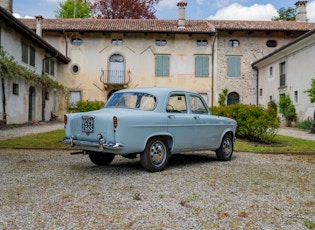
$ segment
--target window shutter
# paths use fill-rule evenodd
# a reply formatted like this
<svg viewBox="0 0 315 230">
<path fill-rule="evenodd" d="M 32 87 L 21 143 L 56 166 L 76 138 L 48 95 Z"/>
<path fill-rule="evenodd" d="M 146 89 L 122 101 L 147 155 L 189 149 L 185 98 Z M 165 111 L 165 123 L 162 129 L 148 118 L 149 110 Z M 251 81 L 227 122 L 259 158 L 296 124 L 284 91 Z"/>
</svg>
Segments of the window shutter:
<svg viewBox="0 0 315 230">
<path fill-rule="evenodd" d="M 195 73 L 197 77 L 205 77 L 209 76 L 209 57 L 207 56 L 197 56 L 195 59 L 195 69 L 196 67 Z"/>
<path fill-rule="evenodd" d="M 228 77 L 240 77 L 240 57 L 228 57 Z"/>
<path fill-rule="evenodd" d="M 158 76 L 169 76 L 169 56 L 167 55 L 158 55 L 155 57 L 156 61 L 155 75 Z"/>
</svg>

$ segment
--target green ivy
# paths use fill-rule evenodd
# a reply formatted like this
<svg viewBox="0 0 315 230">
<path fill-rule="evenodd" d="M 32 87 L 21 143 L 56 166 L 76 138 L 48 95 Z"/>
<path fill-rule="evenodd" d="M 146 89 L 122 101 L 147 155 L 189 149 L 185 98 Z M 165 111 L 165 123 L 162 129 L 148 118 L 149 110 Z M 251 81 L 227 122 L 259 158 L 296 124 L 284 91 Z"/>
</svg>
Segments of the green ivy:
<svg viewBox="0 0 315 230">
<path fill-rule="evenodd" d="M 9 77 L 7 78 L 13 79 L 18 76 L 24 78 L 27 83 L 31 85 L 48 89 L 58 89 L 63 91 L 64 93 L 64 87 L 56 81 L 52 79 L 45 74 L 41 75 L 39 75 L 34 71 L 27 68 L 19 64 L 15 61 L 13 56 L 10 55 L 0 47 L 0 76 L 5 77 Z"/>
</svg>

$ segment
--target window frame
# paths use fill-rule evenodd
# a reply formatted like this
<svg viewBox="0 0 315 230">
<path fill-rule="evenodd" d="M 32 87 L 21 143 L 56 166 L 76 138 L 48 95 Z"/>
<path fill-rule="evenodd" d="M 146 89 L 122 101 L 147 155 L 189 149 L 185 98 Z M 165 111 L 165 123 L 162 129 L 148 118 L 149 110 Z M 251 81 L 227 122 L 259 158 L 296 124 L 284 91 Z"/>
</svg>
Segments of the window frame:
<svg viewBox="0 0 315 230">
<path fill-rule="evenodd" d="M 21 58 L 22 62 L 31 66 L 34 67 L 36 66 L 36 48 L 35 50 L 34 46 L 30 45 L 27 43 L 23 41 L 22 40 L 21 49 Z"/>
<path fill-rule="evenodd" d="M 155 45 L 160 47 L 168 45 L 167 44 L 167 40 L 163 39 L 156 39 L 155 41 Z"/>
<path fill-rule="evenodd" d="M 235 48 L 236 47 L 240 46 L 240 41 L 236 39 L 230 39 L 228 42 L 228 46 L 231 47 Z"/>
<path fill-rule="evenodd" d="M 281 62 L 279 65 L 279 86 L 282 87 L 286 86 L 286 62 L 284 61 L 285 62 Z"/>
<path fill-rule="evenodd" d="M 199 47 L 203 47 L 208 46 L 208 40 L 204 39 L 200 39 L 196 41 L 197 46 Z"/>
</svg>

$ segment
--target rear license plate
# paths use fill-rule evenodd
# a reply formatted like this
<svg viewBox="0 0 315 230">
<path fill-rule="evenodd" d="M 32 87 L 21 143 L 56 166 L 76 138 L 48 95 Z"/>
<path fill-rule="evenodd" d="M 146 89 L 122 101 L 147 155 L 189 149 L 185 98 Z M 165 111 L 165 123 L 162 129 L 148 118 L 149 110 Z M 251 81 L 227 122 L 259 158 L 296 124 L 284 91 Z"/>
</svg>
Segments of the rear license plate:
<svg viewBox="0 0 315 230">
<path fill-rule="evenodd" d="M 94 131 L 94 116 L 82 116 L 82 132 L 89 133 L 93 133 Z"/>
</svg>

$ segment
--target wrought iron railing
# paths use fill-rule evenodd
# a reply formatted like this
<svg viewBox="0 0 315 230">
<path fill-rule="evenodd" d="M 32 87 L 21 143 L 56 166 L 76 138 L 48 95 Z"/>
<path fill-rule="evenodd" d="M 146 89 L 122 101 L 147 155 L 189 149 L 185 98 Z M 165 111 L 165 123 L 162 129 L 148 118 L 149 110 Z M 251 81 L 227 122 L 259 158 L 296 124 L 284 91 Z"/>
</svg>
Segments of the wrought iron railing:
<svg viewBox="0 0 315 230">
<path fill-rule="evenodd" d="M 110 85 L 127 85 L 130 79 L 130 71 L 111 70 L 102 70 L 102 73 L 100 77 L 100 80 L 105 86 Z"/>
</svg>

